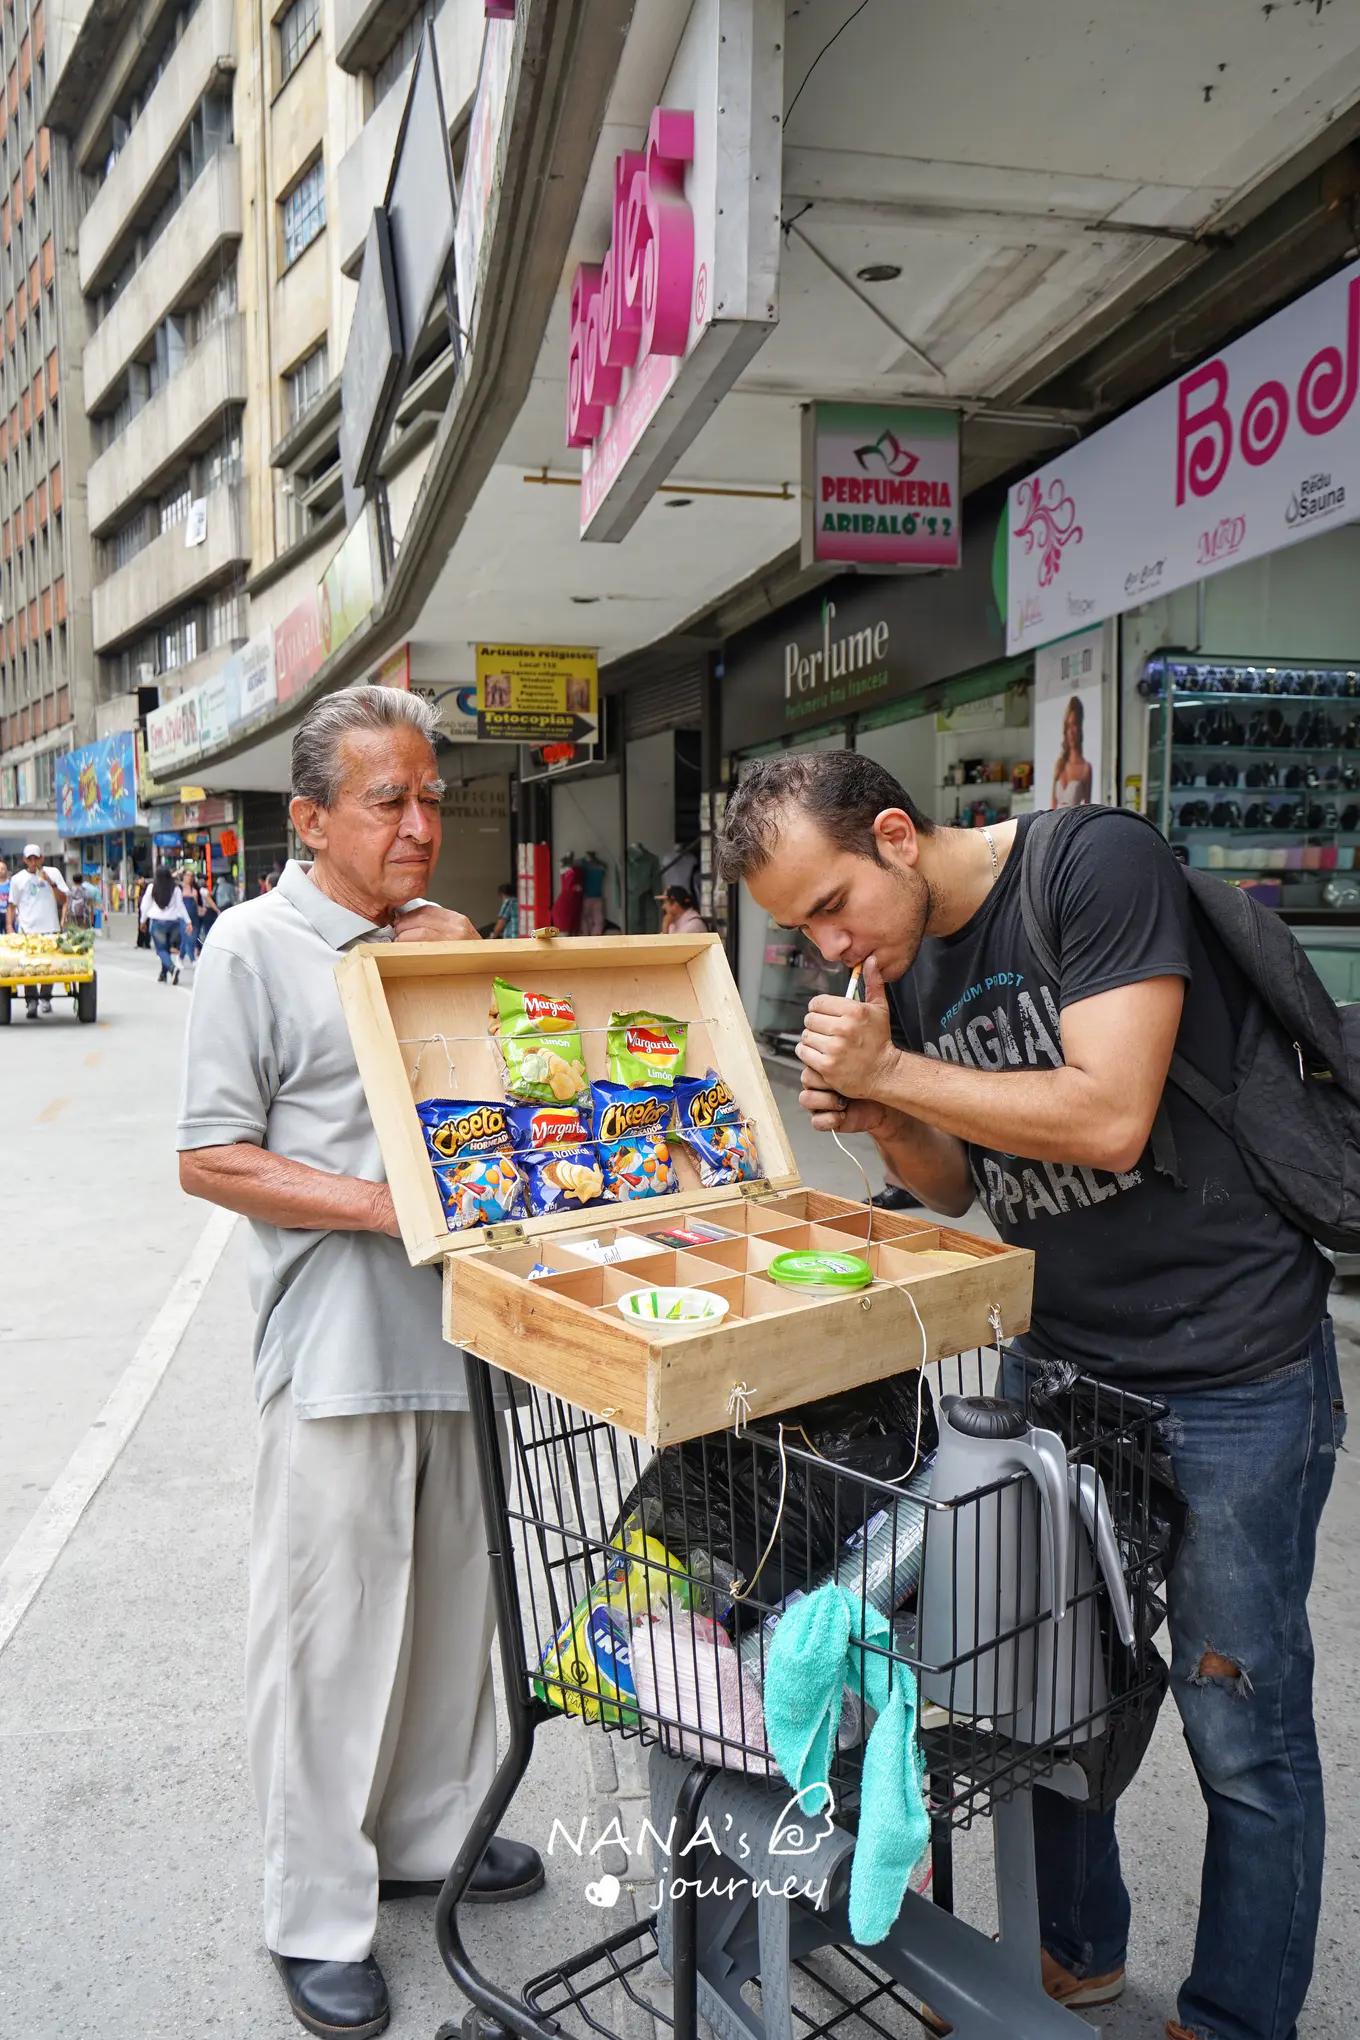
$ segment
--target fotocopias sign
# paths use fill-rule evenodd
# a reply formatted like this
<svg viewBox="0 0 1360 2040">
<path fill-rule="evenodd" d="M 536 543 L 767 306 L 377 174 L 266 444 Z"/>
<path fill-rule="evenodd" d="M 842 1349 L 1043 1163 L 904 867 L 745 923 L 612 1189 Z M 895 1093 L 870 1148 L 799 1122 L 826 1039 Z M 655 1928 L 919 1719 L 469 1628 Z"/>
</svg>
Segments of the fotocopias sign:
<svg viewBox="0 0 1360 2040">
<path fill-rule="evenodd" d="M 1360 268 L 1356 263 L 1012 489 L 1009 498 L 1008 645 L 1014 651 L 1045 642 L 1219 571 L 1352 521 L 1360 501 Z"/>
<path fill-rule="evenodd" d="M 570 301 L 567 444 L 582 451 L 581 536 L 615 541 L 623 537 L 777 321 L 783 12 L 778 0 L 695 0 L 660 104 L 653 112 L 642 147 L 622 150 L 614 166 L 609 244 L 600 261 L 580 264 L 573 278 Z"/>
</svg>

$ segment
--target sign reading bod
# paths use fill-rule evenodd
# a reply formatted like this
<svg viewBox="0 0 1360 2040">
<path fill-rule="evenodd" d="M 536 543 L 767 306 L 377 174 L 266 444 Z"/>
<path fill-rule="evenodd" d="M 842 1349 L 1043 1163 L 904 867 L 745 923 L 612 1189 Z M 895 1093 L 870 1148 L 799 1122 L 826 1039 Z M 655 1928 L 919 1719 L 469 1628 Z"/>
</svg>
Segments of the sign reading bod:
<svg viewBox="0 0 1360 2040">
<path fill-rule="evenodd" d="M 1227 567 L 1258 557 L 1353 520 L 1360 480 L 1360 265 L 1353 264 L 1105 428 L 1040 469 L 1011 490 L 1008 561 L 1008 646 L 1013 652 L 1049 642 Z"/>
<path fill-rule="evenodd" d="M 1284 382 L 1273 376 L 1262 381 L 1246 400 L 1235 428 L 1229 405 L 1230 377 L 1226 358 L 1219 356 L 1183 378 L 1178 387 L 1176 501 L 1179 506 L 1190 492 L 1201 498 L 1212 494 L 1224 479 L 1236 444 L 1244 461 L 1257 468 L 1265 465 L 1278 453 L 1291 421 L 1291 398 Z M 1303 432 L 1318 438 L 1330 433 L 1345 419 L 1355 401 L 1360 360 L 1360 280 L 1355 279 L 1347 292 L 1344 351 L 1333 343 L 1317 351 L 1300 372 L 1292 409 Z"/>
<path fill-rule="evenodd" d="M 623 371 L 640 365 L 653 356 L 684 357 L 689 341 L 695 241 L 693 215 L 684 194 L 685 168 L 694 158 L 693 113 L 657 107 L 653 113 L 644 151 L 623 150 L 615 161 L 611 241 L 601 264 L 580 264 L 571 285 L 567 441 L 570 447 L 592 446 L 602 432 L 606 410 L 620 401 Z"/>
</svg>

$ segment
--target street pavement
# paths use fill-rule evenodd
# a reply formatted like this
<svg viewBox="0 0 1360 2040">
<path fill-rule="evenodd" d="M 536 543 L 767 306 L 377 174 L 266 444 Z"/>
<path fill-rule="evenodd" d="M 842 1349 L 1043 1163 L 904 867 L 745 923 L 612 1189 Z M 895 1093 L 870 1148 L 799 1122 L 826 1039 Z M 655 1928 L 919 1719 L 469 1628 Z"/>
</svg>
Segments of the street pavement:
<svg viewBox="0 0 1360 2040">
<path fill-rule="evenodd" d="M 253 1429 L 243 1232 L 179 1194 L 172 1139 L 188 989 L 157 987 L 154 962 L 123 938 L 100 942 L 100 1021 L 80 1028 L 68 1009 L 0 1035 L 0 1090 L 10 1214 L 0 1261 L 0 1776 L 5 1782 L 0 1898 L 10 1954 L 0 1974 L 0 2035 L 173 2040 L 205 2030 L 229 2040 L 283 2040 L 297 2031 L 260 1943 L 256 1818 L 245 1775 L 241 1675 Z M 1345 1454 L 1324 1528 L 1314 1600 L 1319 1718 L 1330 1793 L 1329 1865 L 1316 1977 L 1303 2040 L 1350 2040 L 1355 2031 L 1355 1930 L 1360 1911 L 1360 1807 L 1352 1734 L 1360 1625 L 1360 1481 Z M 1160 2037 L 1193 1935 L 1203 1814 L 1171 1706 L 1124 1808 L 1120 1827 L 1136 1918 L 1128 1995 L 1102 2028 L 1111 2040 Z M 546 1892 L 511 1909 L 470 1909 L 466 1934 L 475 1960 L 512 1987 L 620 1922 L 646 1895 L 638 1865 L 566 1855 L 558 1839 Z M 543 1731 L 507 1830 L 546 1848 L 555 1820 L 598 1837 L 616 1810 L 628 1835 L 642 1817 L 642 1769 L 636 1747 L 562 1721 Z M 395 2035 L 426 2035 L 463 2007 L 433 1947 L 432 1901 L 382 1907 L 376 1949 L 392 1988 Z M 775 1077 L 806 1179 L 857 1195 L 858 1174 L 831 1144 L 804 1132 L 788 1079 Z M 985 1821 L 957 1844 L 957 1909 L 988 1927 L 990 1840 Z M 1360 1391 L 1360 1303 L 1337 1296 L 1350 1400 Z M 585 1885 L 611 1866 L 625 1877 L 619 1908 L 607 1916 L 585 1902 Z"/>
</svg>

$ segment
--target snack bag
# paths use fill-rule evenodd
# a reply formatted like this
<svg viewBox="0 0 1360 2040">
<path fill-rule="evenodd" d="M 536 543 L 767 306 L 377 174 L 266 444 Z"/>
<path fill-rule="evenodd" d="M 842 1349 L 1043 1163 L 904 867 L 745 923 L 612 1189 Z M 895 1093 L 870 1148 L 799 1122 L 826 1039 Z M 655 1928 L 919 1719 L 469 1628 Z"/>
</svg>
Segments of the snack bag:
<svg viewBox="0 0 1360 2040">
<path fill-rule="evenodd" d="M 688 1024 L 652 1012 L 614 1013 L 610 1016 L 607 1033 L 608 1080 L 632 1088 L 671 1084 L 684 1070 Z"/>
<path fill-rule="evenodd" d="M 666 1132 L 672 1116 L 673 1096 L 669 1085 L 643 1089 L 607 1082 L 593 1084 L 594 1128 L 608 1193 L 620 1202 L 677 1192 L 679 1186 L 667 1147 Z"/>
<path fill-rule="evenodd" d="M 615 1726 L 639 1723 L 632 1666 L 630 1624 L 643 1614 L 664 1608 L 673 1595 L 685 1607 L 689 1598 L 679 1565 L 661 1542 L 632 1527 L 621 1538 L 621 1549 L 609 1552 L 605 1579 L 585 1596 L 544 1652 L 534 1686 L 538 1696 L 566 1713 Z"/>
<path fill-rule="evenodd" d="M 511 1151 L 511 1136 L 502 1102 L 431 1099 L 416 1105 L 448 1224 L 452 1231 L 521 1218 L 525 1215 L 524 1186 Z"/>
<path fill-rule="evenodd" d="M 514 1098 L 545 1104 L 566 1104 L 580 1097 L 588 1088 L 582 1041 L 570 1000 L 521 991 L 499 978 L 495 978 L 491 1031 L 498 1035 L 507 1093 Z"/>
<path fill-rule="evenodd" d="M 724 1080 L 712 1069 L 701 1078 L 678 1078 L 675 1087 L 680 1135 L 696 1159 L 703 1187 L 720 1187 L 757 1179 L 761 1172 L 753 1131 L 746 1122 Z"/>
<path fill-rule="evenodd" d="M 515 1154 L 527 1184 L 529 1211 L 534 1216 L 591 1206 L 605 1200 L 605 1181 L 599 1154 L 576 1106 L 507 1106 L 506 1110 Z"/>
</svg>

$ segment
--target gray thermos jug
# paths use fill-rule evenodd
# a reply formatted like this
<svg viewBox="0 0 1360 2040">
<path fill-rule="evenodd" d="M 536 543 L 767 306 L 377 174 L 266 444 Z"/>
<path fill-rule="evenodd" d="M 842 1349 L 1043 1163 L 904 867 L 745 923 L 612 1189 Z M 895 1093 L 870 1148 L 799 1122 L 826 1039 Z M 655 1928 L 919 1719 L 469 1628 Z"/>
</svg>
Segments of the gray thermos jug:
<svg viewBox="0 0 1360 2040">
<path fill-rule="evenodd" d="M 1051 1584 L 1068 1579 L 1070 1508 L 1067 1454 L 1059 1434 L 1028 1425 L 1023 1406 L 1006 1398 L 946 1396 L 939 1402 L 939 1441 L 930 1493 L 931 1505 L 958 1503 L 958 1507 L 928 1508 L 919 1599 L 918 1654 L 924 1669 L 919 1683 L 923 1697 L 958 1714 L 1005 1719 L 1034 1706 L 1038 1615 L 1050 1612 L 1044 1631 L 1063 1626 L 1064 1597 L 1051 1594 Z M 1006 1483 L 976 1499 L 965 1499 L 998 1483 Z"/>
<path fill-rule="evenodd" d="M 1057 1606 L 1066 1610 L 1063 1620 L 1044 1619 L 1037 1628 L 1035 1687 L 1027 1704 L 1022 1704 L 1012 1731 L 1018 1741 L 1037 1743 L 1053 1741 L 1082 1742 L 1105 1733 L 1108 1684 L 1095 1585 L 1097 1563 L 1107 1588 L 1115 1633 L 1127 1648 L 1134 1647 L 1136 1632 L 1108 1501 L 1101 1478 L 1093 1466 L 1068 1466 L 1069 1515 L 1079 1519 L 1070 1540 L 1070 1567 Z M 1045 1606 L 1050 1605 L 1045 1584 Z"/>
</svg>

